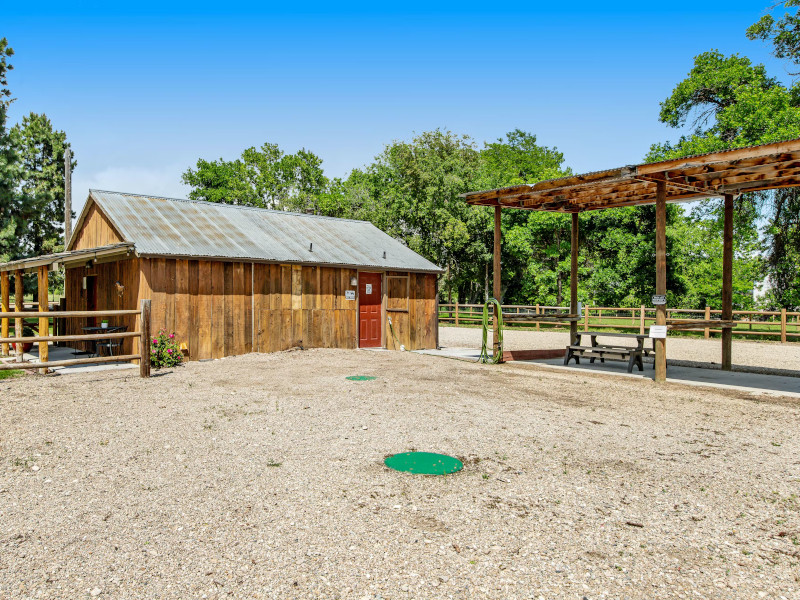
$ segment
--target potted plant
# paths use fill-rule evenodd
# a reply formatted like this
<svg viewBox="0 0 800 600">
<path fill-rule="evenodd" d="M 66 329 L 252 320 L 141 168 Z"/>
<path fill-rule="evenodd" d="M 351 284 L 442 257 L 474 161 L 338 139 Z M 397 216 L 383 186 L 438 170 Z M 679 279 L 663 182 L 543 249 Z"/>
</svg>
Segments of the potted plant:
<svg viewBox="0 0 800 600">
<path fill-rule="evenodd" d="M 101 324 L 101 328 L 108 328 L 109 324 L 108 319 L 102 319 Z"/>
</svg>

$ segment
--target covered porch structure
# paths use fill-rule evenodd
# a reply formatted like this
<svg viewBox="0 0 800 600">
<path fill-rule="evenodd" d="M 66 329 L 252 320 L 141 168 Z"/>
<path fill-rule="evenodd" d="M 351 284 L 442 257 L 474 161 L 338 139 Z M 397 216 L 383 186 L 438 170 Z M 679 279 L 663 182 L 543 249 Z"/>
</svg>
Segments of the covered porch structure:
<svg viewBox="0 0 800 600">
<path fill-rule="evenodd" d="M 500 301 L 501 289 L 501 212 L 503 208 L 568 213 L 572 215 L 571 248 L 570 312 L 564 319 L 570 321 L 571 344 L 575 344 L 578 329 L 578 252 L 579 214 L 585 211 L 654 204 L 656 208 L 655 294 L 661 297 L 656 305 L 656 326 L 676 330 L 688 325 L 679 321 L 667 322 L 667 306 L 663 298 L 667 295 L 666 203 L 685 202 L 720 196 L 724 200 L 722 307 L 721 319 L 710 321 L 709 325 L 722 328 L 722 370 L 731 370 L 732 310 L 733 226 L 734 198 L 742 193 L 800 186 L 800 139 L 791 140 L 651 163 L 632 165 L 535 183 L 462 194 L 469 205 L 494 207 L 494 265 L 493 294 Z M 666 381 L 666 337 L 655 337 L 655 381 Z M 495 314 L 494 335 L 496 350 L 498 341 L 498 320 Z M 691 327 L 704 326 L 706 321 L 692 321 Z"/>
</svg>

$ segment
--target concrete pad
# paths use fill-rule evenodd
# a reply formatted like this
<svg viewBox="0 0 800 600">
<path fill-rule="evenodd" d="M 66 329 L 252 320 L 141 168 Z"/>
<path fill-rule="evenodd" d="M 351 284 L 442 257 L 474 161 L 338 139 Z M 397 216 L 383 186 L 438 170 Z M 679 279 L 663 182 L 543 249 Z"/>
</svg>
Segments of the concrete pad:
<svg viewBox="0 0 800 600">
<path fill-rule="evenodd" d="M 91 373 L 101 371 L 125 369 L 138 369 L 140 365 L 129 362 L 109 362 L 107 363 L 87 364 L 55 367 L 51 368 L 52 372 L 64 374 L 70 374 Z M 59 347 L 50 345 L 48 349 L 48 361 L 55 361 L 70 360 L 78 358 L 84 358 L 88 355 L 74 355 L 75 349 L 68 347 Z M 39 361 L 38 345 L 35 344 L 30 353 L 23 354 L 23 361 L 35 363 Z"/>
</svg>

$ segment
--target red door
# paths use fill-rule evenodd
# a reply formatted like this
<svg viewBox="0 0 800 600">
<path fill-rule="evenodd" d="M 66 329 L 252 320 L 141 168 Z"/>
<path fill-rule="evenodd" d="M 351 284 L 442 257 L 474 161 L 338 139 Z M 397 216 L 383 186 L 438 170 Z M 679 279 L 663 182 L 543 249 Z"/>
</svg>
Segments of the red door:
<svg viewBox="0 0 800 600">
<path fill-rule="evenodd" d="M 359 273 L 359 347 L 381 347 L 381 304 L 382 300 L 381 285 L 381 273 Z"/>
</svg>

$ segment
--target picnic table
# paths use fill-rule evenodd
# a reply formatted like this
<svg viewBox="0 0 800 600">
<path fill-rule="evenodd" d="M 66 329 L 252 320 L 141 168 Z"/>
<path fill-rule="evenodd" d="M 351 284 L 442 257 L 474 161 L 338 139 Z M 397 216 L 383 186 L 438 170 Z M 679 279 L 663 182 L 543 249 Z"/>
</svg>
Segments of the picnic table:
<svg viewBox="0 0 800 600">
<path fill-rule="evenodd" d="M 568 365 L 570 360 L 575 359 L 576 364 L 580 364 L 580 357 L 586 357 L 590 359 L 590 363 L 594 363 L 595 359 L 599 358 L 602 363 L 605 359 L 628 362 L 628 372 L 632 373 L 634 364 L 643 372 L 643 365 L 642 356 L 648 356 L 655 351 L 653 346 L 645 347 L 645 340 L 650 338 L 644 334 L 631 334 L 591 331 L 585 331 L 576 333 L 576 343 L 567 346 L 563 365 Z M 636 345 L 620 343 L 598 343 L 597 337 L 606 338 L 612 338 L 626 340 L 635 340 Z M 581 344 L 581 337 L 590 337 L 590 346 Z"/>
<path fill-rule="evenodd" d="M 114 342 L 111 338 L 106 339 L 96 340 L 92 340 L 93 349 L 92 351 L 78 352 L 73 352 L 73 354 L 93 354 L 99 357 L 99 348 L 106 348 L 109 352 L 109 356 L 113 356 L 115 347 L 118 348 L 122 346 L 119 341 Z M 110 326 L 104 327 L 92 326 L 82 327 L 83 331 L 90 334 L 101 333 L 108 333 L 127 332 L 127 326 Z"/>
</svg>

